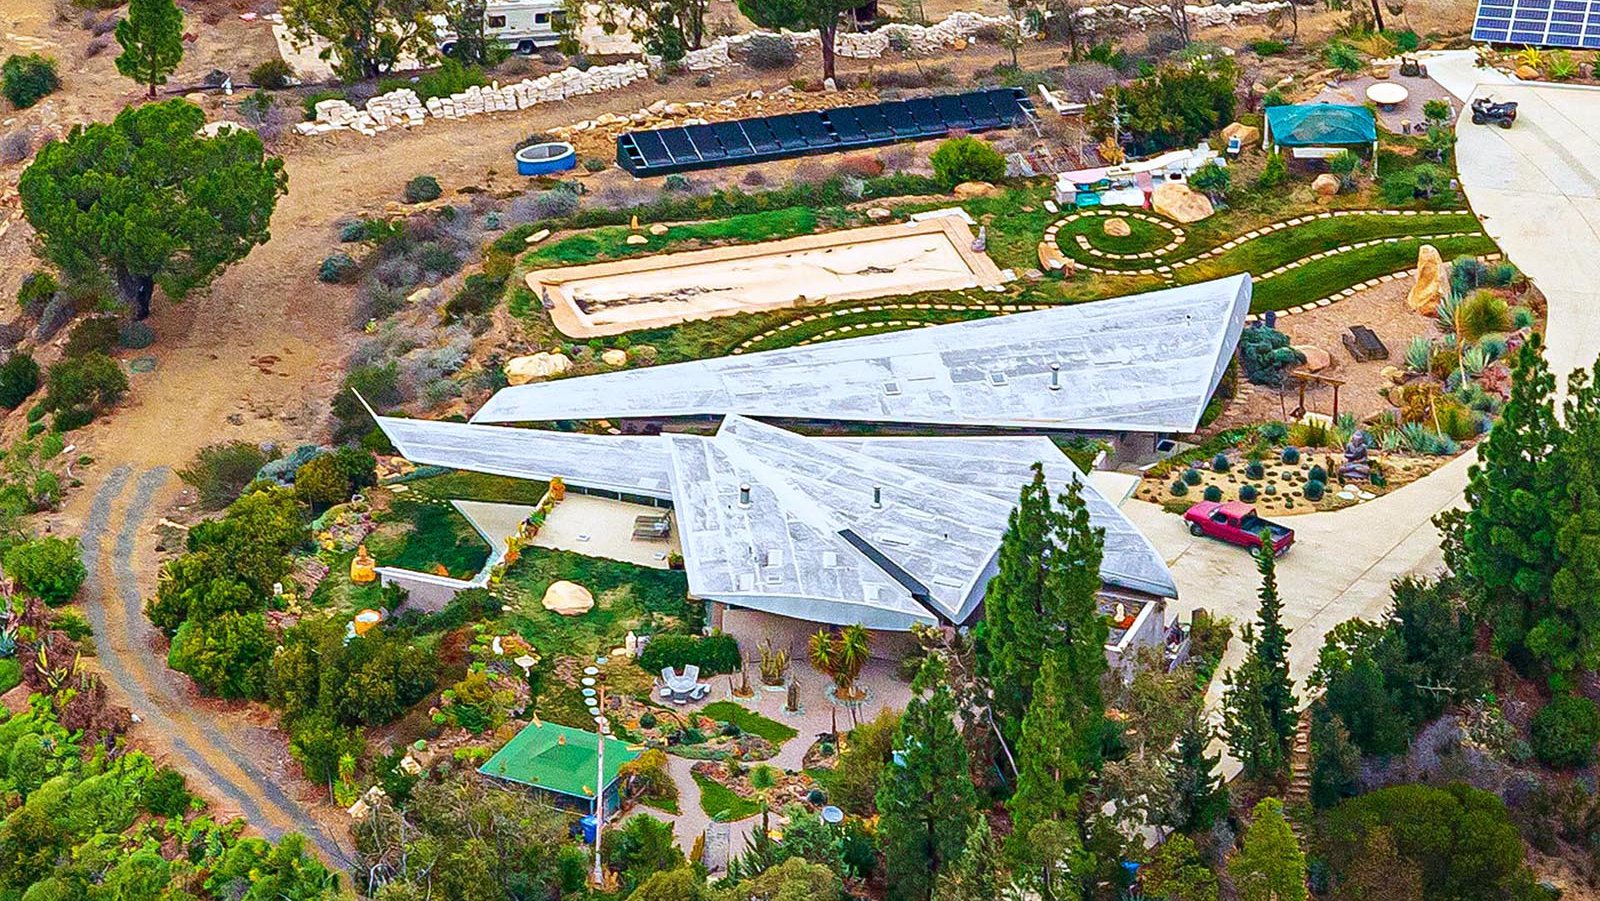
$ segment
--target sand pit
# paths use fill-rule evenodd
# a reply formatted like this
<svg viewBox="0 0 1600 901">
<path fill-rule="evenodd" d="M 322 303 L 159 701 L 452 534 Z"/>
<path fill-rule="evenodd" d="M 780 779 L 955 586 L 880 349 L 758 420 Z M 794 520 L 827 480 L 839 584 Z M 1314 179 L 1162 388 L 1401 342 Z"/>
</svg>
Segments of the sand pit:
<svg viewBox="0 0 1600 901">
<path fill-rule="evenodd" d="M 588 338 L 672 325 L 679 322 L 802 305 L 999 284 L 1003 275 L 985 254 L 972 250 L 973 234 L 965 223 L 956 218 L 936 218 L 917 223 L 873 226 L 750 245 L 664 254 L 589 265 L 538 270 L 527 275 L 529 287 L 546 299 L 556 328 L 573 338 Z"/>
</svg>

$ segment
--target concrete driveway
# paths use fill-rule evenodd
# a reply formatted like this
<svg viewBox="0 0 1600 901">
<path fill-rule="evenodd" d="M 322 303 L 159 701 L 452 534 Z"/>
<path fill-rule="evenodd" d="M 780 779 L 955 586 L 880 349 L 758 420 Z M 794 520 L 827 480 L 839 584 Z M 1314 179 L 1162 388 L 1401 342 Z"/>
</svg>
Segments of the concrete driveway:
<svg viewBox="0 0 1600 901">
<path fill-rule="evenodd" d="M 1458 122 L 1457 158 L 1461 181 L 1473 209 L 1510 260 L 1520 267 L 1544 293 L 1550 306 L 1546 358 L 1560 377 L 1576 368 L 1591 366 L 1600 350 L 1600 89 L 1532 83 L 1476 85 L 1470 97 L 1487 95 L 1519 103 L 1519 118 L 1512 129 L 1473 125 L 1467 115 Z"/>
</svg>

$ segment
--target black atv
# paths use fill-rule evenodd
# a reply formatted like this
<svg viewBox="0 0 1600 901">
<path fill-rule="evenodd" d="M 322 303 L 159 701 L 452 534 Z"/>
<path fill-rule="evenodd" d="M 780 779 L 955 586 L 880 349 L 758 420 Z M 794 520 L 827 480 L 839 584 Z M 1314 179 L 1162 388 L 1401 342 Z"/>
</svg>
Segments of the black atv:
<svg viewBox="0 0 1600 901">
<path fill-rule="evenodd" d="M 1492 98 L 1484 97 L 1472 101 L 1471 107 L 1473 124 L 1484 125 L 1492 123 L 1506 129 L 1510 128 L 1517 118 L 1517 102 L 1494 102 Z"/>
</svg>

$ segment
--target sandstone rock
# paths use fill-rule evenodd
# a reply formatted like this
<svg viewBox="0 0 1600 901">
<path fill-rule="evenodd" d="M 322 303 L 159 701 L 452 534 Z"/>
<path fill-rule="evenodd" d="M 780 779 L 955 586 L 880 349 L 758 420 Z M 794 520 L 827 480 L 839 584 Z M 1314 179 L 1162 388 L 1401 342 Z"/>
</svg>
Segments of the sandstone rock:
<svg viewBox="0 0 1600 901">
<path fill-rule="evenodd" d="M 545 228 L 532 233 L 525 238 L 525 243 L 529 245 L 535 244 L 549 237 L 551 229 Z"/>
<path fill-rule="evenodd" d="M 643 235 L 629 235 L 624 242 L 629 245 L 643 245 L 648 243 L 648 238 Z"/>
<path fill-rule="evenodd" d="M 1157 213 L 1178 222 L 1187 224 L 1207 218 L 1215 212 L 1209 199 L 1203 194 L 1197 192 L 1180 182 L 1163 182 L 1155 187 L 1152 194 L 1152 209 Z"/>
<path fill-rule="evenodd" d="M 431 287 L 423 286 L 406 297 L 408 303 L 414 304 L 426 299 L 431 294 L 433 289 Z"/>
<path fill-rule="evenodd" d="M 1438 250 L 1430 244 L 1424 244 L 1419 249 L 1414 281 L 1407 297 L 1407 305 L 1420 315 L 1431 317 L 1435 315 L 1440 301 L 1444 296 L 1447 288 L 1442 259 Z"/>
<path fill-rule="evenodd" d="M 1325 203 L 1339 192 L 1340 182 L 1338 177 L 1330 173 L 1321 173 L 1313 180 L 1312 188 L 1317 197 L 1319 202 Z"/>
<path fill-rule="evenodd" d="M 1238 137 L 1242 146 L 1246 148 L 1260 144 L 1262 135 L 1259 128 L 1238 122 L 1234 122 L 1224 128 L 1221 133 L 1223 140 L 1227 141 L 1234 137 Z"/>
<path fill-rule="evenodd" d="M 587 589 L 570 581 L 560 580 L 551 584 L 543 597 L 542 606 L 546 609 L 564 616 L 573 616 L 580 615 L 595 607 L 592 593 Z"/>
<path fill-rule="evenodd" d="M 1121 218 L 1112 218 L 1106 220 L 1103 225 L 1103 231 L 1105 235 L 1112 237 L 1127 237 L 1131 235 L 1131 229 L 1127 221 Z"/>
<path fill-rule="evenodd" d="M 650 226 L 649 229 L 650 234 L 658 236 L 665 235 L 669 227 L 661 223 L 655 223 Z"/>
<path fill-rule="evenodd" d="M 601 360 L 605 365 L 613 367 L 621 367 L 627 364 L 628 357 L 625 351 L 618 349 L 607 349 L 601 353 Z"/>
<path fill-rule="evenodd" d="M 1047 271 L 1065 271 L 1070 274 L 1070 261 L 1053 240 L 1040 241 L 1036 250 L 1041 267 Z"/>
<path fill-rule="evenodd" d="M 1393 366 L 1386 366 L 1381 369 L 1380 373 L 1383 378 L 1391 384 L 1397 385 L 1403 383 L 1407 377 L 1405 371 Z"/>
<path fill-rule="evenodd" d="M 889 218 L 892 214 L 890 210 L 880 207 L 874 207 L 867 210 L 866 214 L 869 219 L 876 220 L 881 220 Z"/>
<path fill-rule="evenodd" d="M 1325 350 L 1314 345 L 1292 345 L 1293 349 L 1297 350 L 1304 356 L 1306 361 L 1301 368 L 1313 372 L 1318 372 L 1329 367 L 1332 362 L 1331 355 Z"/>
<path fill-rule="evenodd" d="M 995 186 L 985 182 L 973 181 L 975 182 L 966 182 L 956 185 L 952 193 L 957 199 L 966 199 L 991 196 L 998 194 L 1000 190 Z"/>
<path fill-rule="evenodd" d="M 540 353 L 513 358 L 504 365 L 508 385 L 519 385 L 561 374 L 567 371 L 571 366 L 571 361 L 565 356 L 559 353 Z"/>
<path fill-rule="evenodd" d="M 1525 80 L 1539 80 L 1541 76 L 1537 69 L 1525 64 L 1521 64 L 1515 67 L 1515 74 L 1517 78 Z"/>
</svg>

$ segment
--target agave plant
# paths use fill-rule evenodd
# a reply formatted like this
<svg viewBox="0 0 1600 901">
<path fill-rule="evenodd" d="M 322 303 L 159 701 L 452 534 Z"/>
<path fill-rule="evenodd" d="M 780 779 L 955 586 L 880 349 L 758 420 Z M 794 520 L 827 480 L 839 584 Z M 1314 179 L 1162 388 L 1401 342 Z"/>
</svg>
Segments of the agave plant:
<svg viewBox="0 0 1600 901">
<path fill-rule="evenodd" d="M 1461 354 L 1460 361 L 1462 369 L 1468 376 L 1475 378 L 1479 376 L 1489 361 L 1488 355 L 1481 344 L 1469 347 Z"/>
<path fill-rule="evenodd" d="M 1545 54 L 1538 48 L 1530 46 L 1526 46 L 1516 54 L 1516 65 L 1525 66 L 1537 70 L 1542 70 L 1546 64 Z"/>
<path fill-rule="evenodd" d="M 1562 49 L 1552 50 L 1548 55 L 1544 72 L 1550 78 L 1557 81 L 1562 81 L 1570 79 L 1581 73 L 1581 65 L 1569 51 Z"/>
<path fill-rule="evenodd" d="M 15 637 L 9 633 L 0 633 L 0 660 L 14 656 L 17 647 L 17 643 Z"/>
<path fill-rule="evenodd" d="M 1433 350 L 1432 342 L 1424 336 L 1416 336 L 1411 339 L 1405 350 L 1405 363 L 1408 370 L 1415 373 L 1426 373 L 1429 369 L 1429 365 Z"/>
<path fill-rule="evenodd" d="M 1403 442 L 1403 438 L 1401 430 L 1397 428 L 1380 434 L 1377 439 L 1378 446 L 1381 450 L 1391 453 L 1400 450 Z"/>
<path fill-rule="evenodd" d="M 1436 317 L 1441 328 L 1448 334 L 1454 334 L 1456 325 L 1455 314 L 1463 296 L 1452 291 L 1445 293 L 1436 306 Z"/>
</svg>

